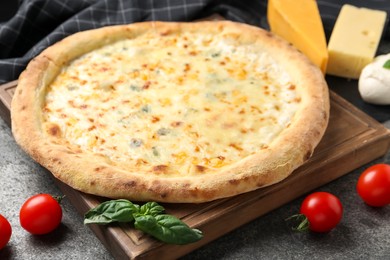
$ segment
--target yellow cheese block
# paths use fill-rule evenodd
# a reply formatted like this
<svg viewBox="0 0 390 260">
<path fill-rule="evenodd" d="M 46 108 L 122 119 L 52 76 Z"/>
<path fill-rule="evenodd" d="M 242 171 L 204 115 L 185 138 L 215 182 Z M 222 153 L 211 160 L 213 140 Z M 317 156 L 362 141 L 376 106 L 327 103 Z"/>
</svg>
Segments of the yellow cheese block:
<svg viewBox="0 0 390 260">
<path fill-rule="evenodd" d="M 285 39 L 291 43 L 302 52 L 325 73 L 327 65 L 328 56 L 326 43 L 326 39 L 321 18 L 316 1 L 314 0 L 269 0 L 268 5 L 267 16 L 271 31 Z"/>
<path fill-rule="evenodd" d="M 350 5 L 344 5 L 341 10 L 337 19 L 329 41 L 328 48 L 329 58 L 327 70 L 327 74 L 355 79 L 359 78 L 361 71 L 365 66 L 373 61 L 383 30 L 386 19 L 386 12 L 364 8 L 360 8 Z"/>
</svg>

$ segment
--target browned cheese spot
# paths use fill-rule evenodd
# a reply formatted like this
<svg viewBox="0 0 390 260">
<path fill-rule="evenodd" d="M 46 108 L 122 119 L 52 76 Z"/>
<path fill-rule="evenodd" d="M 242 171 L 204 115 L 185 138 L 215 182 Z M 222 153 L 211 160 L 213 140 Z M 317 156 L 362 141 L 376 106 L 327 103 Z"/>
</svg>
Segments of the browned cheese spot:
<svg viewBox="0 0 390 260">
<path fill-rule="evenodd" d="M 170 34 L 171 32 L 172 31 L 168 29 L 166 30 L 161 32 L 160 35 L 162 36 L 166 36 Z"/>
<path fill-rule="evenodd" d="M 200 173 L 205 171 L 207 168 L 205 166 L 199 165 L 194 166 L 196 167 L 196 171 Z"/>
<path fill-rule="evenodd" d="M 237 144 L 233 143 L 232 143 L 230 144 L 229 145 L 229 146 L 239 151 L 242 151 L 244 149 Z"/>
<path fill-rule="evenodd" d="M 47 113 L 51 112 L 51 109 L 50 109 L 46 107 L 45 107 L 41 110 L 45 113 Z"/>
<path fill-rule="evenodd" d="M 61 135 L 61 131 L 60 127 L 56 124 L 50 124 L 47 128 L 47 133 L 52 136 L 55 137 L 60 137 Z"/>
<path fill-rule="evenodd" d="M 184 68 L 184 72 L 188 72 L 191 68 L 190 64 L 186 63 Z"/>
<path fill-rule="evenodd" d="M 173 127 L 178 127 L 182 125 L 183 123 L 184 122 L 177 121 L 176 122 L 172 122 L 171 125 Z"/>
<path fill-rule="evenodd" d="M 160 120 L 160 118 L 156 116 L 152 116 L 151 121 L 153 123 L 159 122 Z"/>
<path fill-rule="evenodd" d="M 153 167 L 153 171 L 159 173 L 166 173 L 168 169 L 168 166 L 166 165 L 157 165 Z"/>
<path fill-rule="evenodd" d="M 295 90 L 296 88 L 296 86 L 292 84 L 287 88 L 290 90 Z"/>
<path fill-rule="evenodd" d="M 149 88 L 151 84 L 151 82 L 150 81 L 146 81 L 144 85 L 142 87 L 143 90 L 149 89 Z"/>
</svg>

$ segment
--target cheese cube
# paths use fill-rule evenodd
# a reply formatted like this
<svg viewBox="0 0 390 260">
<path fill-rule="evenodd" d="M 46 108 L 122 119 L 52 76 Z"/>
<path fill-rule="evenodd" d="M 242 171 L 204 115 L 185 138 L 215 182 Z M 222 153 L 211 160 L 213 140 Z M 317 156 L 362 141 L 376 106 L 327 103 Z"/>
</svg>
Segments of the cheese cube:
<svg viewBox="0 0 390 260">
<path fill-rule="evenodd" d="M 337 19 L 329 41 L 328 48 L 329 58 L 327 70 L 327 74 L 349 78 L 358 79 L 363 68 L 373 60 L 376 53 L 386 20 L 386 12 L 364 8 L 360 8 L 350 5 L 343 5 Z"/>
<path fill-rule="evenodd" d="M 322 22 L 317 4 L 315 0 L 269 0 L 268 2 L 267 17 L 271 32 L 276 34 L 293 44 L 298 49 L 303 53 L 316 65 L 325 73 L 327 64 L 328 56 L 326 43 L 326 39 Z"/>
</svg>

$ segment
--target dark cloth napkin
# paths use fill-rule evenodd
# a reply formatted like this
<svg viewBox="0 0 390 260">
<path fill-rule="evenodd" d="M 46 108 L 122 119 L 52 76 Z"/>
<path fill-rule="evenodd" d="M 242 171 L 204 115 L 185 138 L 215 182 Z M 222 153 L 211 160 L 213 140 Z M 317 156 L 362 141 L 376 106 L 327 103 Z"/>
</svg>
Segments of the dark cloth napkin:
<svg viewBox="0 0 390 260">
<path fill-rule="evenodd" d="M 160 20 L 165 21 L 190 21 L 207 17 L 213 14 L 219 14 L 230 20 L 256 25 L 261 23 L 261 19 L 266 11 L 265 1 L 242 0 L 238 1 L 195 0 L 25 0 L 20 2 L 19 8 L 15 16 L 7 22 L 0 25 L 0 83 L 2 83 L 16 79 L 29 61 L 47 47 L 67 36 L 76 32 L 110 25 L 125 24 L 142 21 Z"/>
</svg>

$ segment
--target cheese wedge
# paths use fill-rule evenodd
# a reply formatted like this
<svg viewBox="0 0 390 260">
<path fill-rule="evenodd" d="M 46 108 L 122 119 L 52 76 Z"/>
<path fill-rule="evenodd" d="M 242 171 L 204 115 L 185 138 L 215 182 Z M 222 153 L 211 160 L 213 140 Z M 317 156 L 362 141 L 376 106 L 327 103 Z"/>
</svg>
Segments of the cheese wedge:
<svg viewBox="0 0 390 260">
<path fill-rule="evenodd" d="M 285 39 L 291 43 L 302 52 L 316 65 L 325 73 L 327 65 L 328 57 L 325 33 L 317 4 L 315 0 L 269 0 L 267 13 L 268 21 L 271 31 Z"/>
<path fill-rule="evenodd" d="M 376 53 L 386 20 L 386 12 L 364 8 L 360 8 L 350 5 L 344 5 L 341 9 L 330 38 L 328 47 L 329 59 L 327 70 L 327 74 L 354 79 L 358 79 L 363 68 L 367 65 L 372 62 Z"/>
</svg>

